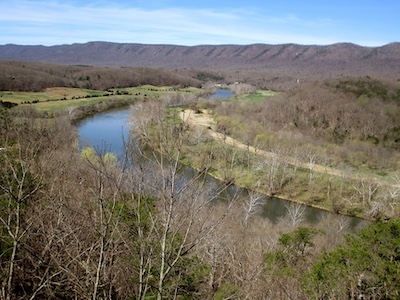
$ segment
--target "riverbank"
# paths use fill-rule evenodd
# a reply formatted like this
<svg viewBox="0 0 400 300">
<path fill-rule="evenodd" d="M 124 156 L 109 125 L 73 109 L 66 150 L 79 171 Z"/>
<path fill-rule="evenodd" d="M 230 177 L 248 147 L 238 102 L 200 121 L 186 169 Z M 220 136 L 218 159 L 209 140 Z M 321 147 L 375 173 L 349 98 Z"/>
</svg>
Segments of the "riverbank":
<svg viewBox="0 0 400 300">
<path fill-rule="evenodd" d="M 132 124 L 128 120 L 131 110 L 126 107 L 121 109 L 113 109 L 90 116 L 77 124 L 76 127 L 79 133 L 79 142 L 81 146 L 93 147 L 101 151 L 112 152 L 116 157 L 125 158 L 126 144 L 129 140 L 129 135 Z M 241 186 L 233 185 L 233 182 L 228 183 L 214 174 L 214 170 L 210 169 L 205 170 L 195 169 L 192 164 L 185 164 L 184 157 L 182 157 L 182 164 L 179 168 L 180 175 L 184 176 L 189 181 L 200 173 L 205 175 L 206 181 L 205 186 L 216 193 L 223 191 L 221 195 L 222 199 L 236 199 L 237 204 L 236 208 L 240 210 L 243 204 L 247 202 L 250 195 L 256 195 L 259 202 L 256 211 L 265 219 L 269 220 L 272 224 L 277 224 L 282 220 L 288 216 L 288 209 L 291 205 L 289 201 L 280 197 L 270 197 L 265 193 L 257 193 Z M 316 224 L 329 217 L 331 214 L 325 210 L 314 208 L 308 205 L 300 208 L 303 212 L 302 216 L 303 220 L 309 224 Z M 147 148 L 142 154 L 146 153 L 147 157 L 145 160 L 152 159 L 159 154 L 154 155 L 155 148 Z M 361 220 L 354 218 L 349 218 L 349 223 L 351 228 L 355 228 Z M 168 158 L 163 161 L 168 165 Z M 136 159 L 141 159 L 137 156 Z"/>
<path fill-rule="evenodd" d="M 185 124 L 190 127 L 197 126 L 203 127 L 208 129 L 207 134 L 217 141 L 225 143 L 243 151 L 248 151 L 256 155 L 263 156 L 267 158 L 277 158 L 277 154 L 275 153 L 264 151 L 251 146 L 246 145 L 234 139 L 219 132 L 217 132 L 215 128 L 216 124 L 207 110 L 203 110 L 202 113 L 196 113 L 194 110 L 186 109 L 181 111 L 179 115 Z M 283 194 L 271 194 L 266 192 L 266 190 L 260 187 L 259 188 L 251 187 L 252 190 L 266 195 L 270 197 L 278 197 L 287 201 L 295 202 L 304 205 L 327 211 L 332 211 L 326 207 L 318 205 L 314 205 L 288 197 Z M 318 172 L 324 172 L 328 174 L 333 174 L 338 175 L 336 170 L 329 170 L 321 166 L 315 166 L 315 170 Z M 217 172 L 210 172 L 209 175 L 220 181 L 226 182 L 226 179 Z M 238 188 L 249 189 L 248 184 L 242 184 L 240 179 L 233 182 Z M 298 162 L 296 162 L 292 159 L 289 164 L 305 169 L 307 168 L 306 164 Z M 199 172 L 202 169 L 197 167 Z M 190 166 L 195 168 L 197 166 Z"/>
<path fill-rule="evenodd" d="M 250 158 L 257 161 L 265 160 L 265 168 L 275 169 L 282 168 L 281 163 L 286 170 L 286 179 L 281 177 L 280 181 L 287 180 L 286 184 L 277 187 L 279 183 L 271 181 L 277 181 L 278 171 L 274 174 L 268 174 L 242 166 L 237 170 L 233 164 L 240 164 L 232 161 L 232 165 L 229 171 L 229 177 L 214 164 L 210 171 L 210 175 L 221 181 L 232 182 L 238 187 L 253 190 L 270 196 L 277 197 L 293 202 L 336 213 L 372 220 L 377 218 L 370 215 L 359 205 L 335 198 L 330 195 L 339 181 L 345 198 L 351 189 L 355 189 L 354 183 L 359 181 L 372 183 L 377 187 L 395 187 L 385 181 L 364 174 L 352 173 L 345 173 L 341 170 L 311 162 L 305 163 L 286 154 L 265 151 L 243 143 L 229 136 L 217 131 L 217 125 L 209 111 L 205 110 L 199 113 L 189 109 L 181 110 L 179 115 L 186 127 L 195 132 L 200 130 L 218 144 L 232 147 L 236 153 L 236 160 L 240 160 L 247 156 L 250 164 Z M 196 164 L 196 158 L 185 156 L 185 161 L 194 168 L 201 170 L 203 166 Z M 320 191 L 325 184 L 330 186 L 328 191 Z M 293 188 L 288 188 L 289 183 Z M 198 152 L 197 157 L 202 155 Z"/>
<path fill-rule="evenodd" d="M 121 88 L 113 88 L 105 91 L 76 88 L 56 87 L 58 88 L 48 88 L 41 92 L 16 92 L 0 91 L 1 98 L 6 102 L 16 107 L 15 109 L 31 107 L 49 116 L 56 116 L 67 113 L 75 118 L 83 118 L 88 115 L 106 110 L 109 108 L 127 105 L 133 100 L 145 100 L 151 98 L 158 98 L 176 93 L 193 93 L 197 94 L 206 93 L 203 89 L 192 87 L 181 88 L 170 86 L 141 85 L 141 86 Z M 84 113 L 75 115 L 79 110 Z"/>
<path fill-rule="evenodd" d="M 303 162 L 283 152 L 268 152 L 243 143 L 225 134 L 218 132 L 216 124 L 211 115 L 207 110 L 197 113 L 193 110 L 177 107 L 169 109 L 178 115 L 175 120 L 180 118 L 188 131 L 189 141 L 185 147 L 185 153 L 181 160 L 182 163 L 197 170 L 206 170 L 211 176 L 223 182 L 233 184 L 238 187 L 258 192 L 272 197 L 276 197 L 323 210 L 371 220 L 376 219 L 377 214 L 373 215 L 363 208 L 360 202 L 351 202 L 354 193 L 364 192 L 363 197 L 367 197 L 367 190 L 356 190 L 360 184 L 362 188 L 374 188 L 374 186 L 366 186 L 370 178 L 356 174 L 346 173 L 340 170 L 310 162 Z M 81 116 L 85 117 L 110 108 L 105 107 L 98 107 L 84 108 Z M 79 108 L 76 112 L 75 120 L 79 120 L 80 112 Z M 376 184 L 384 186 L 385 185 L 377 180 Z"/>
</svg>

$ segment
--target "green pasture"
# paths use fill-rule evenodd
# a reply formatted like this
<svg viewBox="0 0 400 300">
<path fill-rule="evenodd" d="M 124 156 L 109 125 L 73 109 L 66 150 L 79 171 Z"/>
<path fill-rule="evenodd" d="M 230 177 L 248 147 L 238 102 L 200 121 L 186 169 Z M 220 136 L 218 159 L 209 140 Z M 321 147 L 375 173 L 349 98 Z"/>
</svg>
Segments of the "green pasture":
<svg viewBox="0 0 400 300">
<path fill-rule="evenodd" d="M 111 97 L 103 97 L 89 98 L 85 98 L 57 101 L 45 101 L 34 104 L 23 104 L 26 105 L 31 105 L 40 111 L 55 112 L 64 110 L 70 107 L 76 107 L 98 103 L 115 98 L 115 96 Z"/>
<path fill-rule="evenodd" d="M 70 99 L 79 97 L 92 96 L 101 96 L 106 92 L 85 89 L 69 88 L 60 87 L 58 88 L 49 88 L 43 91 L 39 92 L 18 92 L 0 91 L 0 98 L 2 101 L 6 101 L 15 103 L 19 104 L 23 104 L 26 102 L 32 102 L 36 100 L 40 102 L 45 101 L 66 99 Z"/>
<path fill-rule="evenodd" d="M 136 99 L 143 99 L 147 97 L 159 97 L 168 93 L 186 92 L 197 93 L 201 91 L 201 89 L 191 87 L 178 89 L 173 87 L 165 86 L 158 87 L 149 85 L 143 85 L 143 86 L 124 88 L 116 88 L 105 91 L 93 90 L 88 89 L 68 88 L 61 87 L 55 88 L 49 88 L 44 91 L 38 92 L 18 92 L 0 91 L 0 100 L 6 102 L 11 102 L 20 105 L 32 105 L 39 110 L 44 111 L 53 112 L 63 110 L 69 107 L 73 107 L 93 104 L 112 99 L 120 98 L 133 97 Z"/>
<path fill-rule="evenodd" d="M 274 91 L 268 90 L 257 90 L 256 93 L 252 94 L 248 94 L 240 95 L 236 97 L 232 98 L 238 101 L 249 103 L 249 104 L 258 102 L 263 101 L 267 98 L 279 94 L 279 93 Z"/>
</svg>

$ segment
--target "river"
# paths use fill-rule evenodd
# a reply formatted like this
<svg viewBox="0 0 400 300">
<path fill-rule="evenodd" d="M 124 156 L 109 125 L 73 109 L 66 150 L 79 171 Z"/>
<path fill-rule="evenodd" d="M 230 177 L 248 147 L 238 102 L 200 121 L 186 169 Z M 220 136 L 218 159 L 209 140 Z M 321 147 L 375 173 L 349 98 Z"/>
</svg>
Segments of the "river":
<svg viewBox="0 0 400 300">
<path fill-rule="evenodd" d="M 102 112 L 86 118 L 78 123 L 77 127 L 80 135 L 79 139 L 80 147 L 92 146 L 98 148 L 107 147 L 107 152 L 112 152 L 118 156 L 119 158 L 123 156 L 124 152 L 123 141 L 128 141 L 129 137 L 129 126 L 128 122 L 129 112 L 129 108 L 123 108 L 114 109 Z"/>
<path fill-rule="evenodd" d="M 209 96 L 210 99 L 226 99 L 230 98 L 234 95 L 232 91 L 227 89 L 216 89 L 215 93 Z"/>
<path fill-rule="evenodd" d="M 124 107 L 103 112 L 86 118 L 76 125 L 80 135 L 80 147 L 91 146 L 98 148 L 102 148 L 107 147 L 105 151 L 115 153 L 118 157 L 122 157 L 124 153 L 124 141 L 128 141 L 129 137 L 129 126 L 128 122 L 129 112 L 129 108 Z M 275 223 L 285 216 L 287 212 L 286 206 L 290 203 L 288 201 L 277 198 L 264 196 L 262 200 L 264 203 L 262 214 L 264 217 Z M 319 209 L 307 206 L 305 212 L 305 220 L 310 223 L 315 224 L 322 218 L 330 213 Z M 236 188 L 235 186 L 231 186 L 226 192 L 228 197 L 234 195 L 239 195 L 245 198 L 249 193 L 245 190 Z M 217 88 L 218 98 L 228 98 L 232 96 L 232 92 L 228 93 L 224 90 Z M 348 217 L 350 221 L 350 228 L 354 228 L 363 220 L 356 218 Z M 207 179 L 214 187 L 222 184 L 210 176 Z M 189 167 L 184 174 L 191 177 L 195 171 Z"/>
</svg>

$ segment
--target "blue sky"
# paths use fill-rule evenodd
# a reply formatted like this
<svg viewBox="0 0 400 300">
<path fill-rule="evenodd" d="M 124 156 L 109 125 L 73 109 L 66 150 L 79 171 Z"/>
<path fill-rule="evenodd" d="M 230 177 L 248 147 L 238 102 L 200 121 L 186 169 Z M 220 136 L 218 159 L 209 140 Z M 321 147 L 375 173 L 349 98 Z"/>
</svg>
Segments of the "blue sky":
<svg viewBox="0 0 400 300">
<path fill-rule="evenodd" d="M 388 43 L 400 41 L 400 0 L 365 0 L 307 1 L 293 0 L 235 1 L 199 0 L 195 1 L 159 0 L 155 1 L 143 0 L 134 1 L 100 0 L 0 0 L 0 44 L 43 45 L 54 45 L 103 41 L 123 43 L 169 44 L 182 45 L 223 44 L 250 44 L 254 43 L 277 44 L 289 43 L 326 45 L 341 42 L 349 42 L 365 46 L 380 46 Z"/>
</svg>

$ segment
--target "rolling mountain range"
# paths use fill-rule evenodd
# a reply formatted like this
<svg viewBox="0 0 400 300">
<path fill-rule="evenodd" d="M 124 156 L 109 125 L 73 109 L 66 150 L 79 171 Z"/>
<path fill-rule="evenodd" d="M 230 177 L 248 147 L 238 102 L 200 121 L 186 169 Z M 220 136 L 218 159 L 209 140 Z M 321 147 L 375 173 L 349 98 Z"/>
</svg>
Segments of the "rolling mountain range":
<svg viewBox="0 0 400 300">
<path fill-rule="evenodd" d="M 212 45 L 190 46 L 137 44 L 126 44 L 103 42 L 88 42 L 90 43 L 53 46 L 27 46 L 11 44 L 0 45 L 0 60 L 14 60 L 81 65 L 120 67 L 140 66 L 166 68 L 215 68 L 219 69 L 241 67 L 263 68 L 268 67 L 274 68 L 291 67 L 303 68 L 312 65 L 318 65 L 339 70 L 344 70 L 349 68 L 362 69 L 375 69 L 400 71 L 400 43 L 394 43 L 379 47 L 364 47 L 348 43 L 335 44 L 324 46 L 287 44 L 279 45 L 254 44 L 250 45 Z"/>
<path fill-rule="evenodd" d="M 206 71 L 206 74 L 215 74 L 217 78 L 223 78 L 226 83 L 239 81 L 249 83 L 260 87 L 283 91 L 294 87 L 299 80 L 304 82 L 318 80 L 325 78 L 346 76 L 355 77 L 367 76 L 372 78 L 387 79 L 396 82 L 400 81 L 400 43 L 393 43 L 380 47 L 364 47 L 349 43 L 342 43 L 323 46 L 311 45 L 284 44 L 280 45 L 255 44 L 247 45 L 211 45 L 189 46 L 137 44 L 129 44 L 102 42 L 88 42 L 90 43 L 53 46 L 28 46 L 9 44 L 0 46 L 0 60 L 8 60 L 37 62 L 70 65 L 78 65 L 100 67 L 150 67 L 178 71 L 181 75 L 197 78 L 199 71 Z"/>
</svg>

